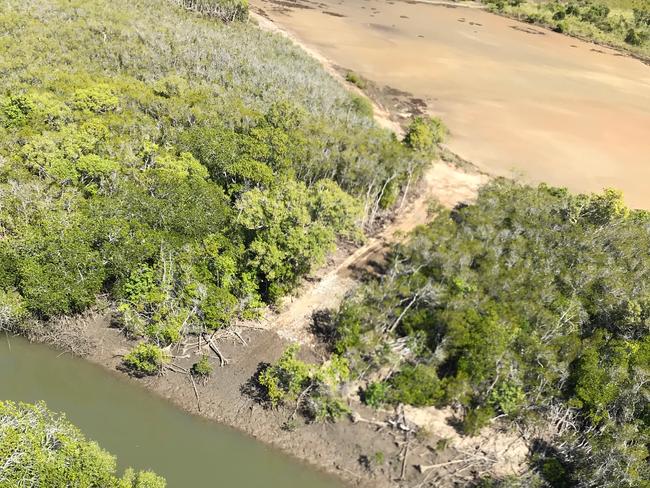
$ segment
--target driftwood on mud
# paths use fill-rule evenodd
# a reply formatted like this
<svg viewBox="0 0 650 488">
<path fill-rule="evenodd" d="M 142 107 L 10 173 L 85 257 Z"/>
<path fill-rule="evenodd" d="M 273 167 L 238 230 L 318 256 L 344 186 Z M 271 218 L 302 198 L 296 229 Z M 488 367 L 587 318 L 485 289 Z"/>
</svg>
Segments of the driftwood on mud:
<svg viewBox="0 0 650 488">
<path fill-rule="evenodd" d="M 248 344 L 238 331 L 233 328 L 229 331 L 233 334 L 239 339 L 242 344 L 242 345 L 247 346 Z"/>
<path fill-rule="evenodd" d="M 225 357 L 220 351 L 214 342 L 213 338 L 214 336 L 214 332 L 211 337 L 207 337 L 206 338 L 207 334 L 203 333 L 203 338 L 206 342 L 210 348 L 217 356 L 220 362 L 220 366 L 222 367 L 228 364 L 231 361 Z"/>
<path fill-rule="evenodd" d="M 35 320 L 28 322 L 25 327 L 19 330 L 8 329 L 8 333 L 16 333 L 26 336 L 29 341 L 33 342 L 46 343 L 64 351 L 69 352 L 76 356 L 85 357 L 96 347 L 96 340 L 87 331 L 89 324 L 93 321 L 97 320 L 100 315 L 96 310 L 91 310 L 81 315 L 72 317 L 58 317 L 47 322 Z"/>
<path fill-rule="evenodd" d="M 188 377 L 192 385 L 195 397 L 196 397 L 198 411 L 201 412 L 200 396 L 199 395 L 195 380 L 191 371 L 185 368 L 175 364 L 172 363 L 165 365 L 165 368 L 173 372 L 177 373 L 182 374 Z"/>
<path fill-rule="evenodd" d="M 197 402 L 197 408 L 200 413 L 201 411 L 201 406 L 200 399 L 197 387 L 193 376 L 191 372 L 187 374 L 191 382 Z"/>
<path fill-rule="evenodd" d="M 410 448 L 410 440 L 408 440 L 405 445 L 403 452 L 402 461 L 401 467 L 400 480 L 404 480 L 405 478 L 406 466 L 409 448 Z"/>
<path fill-rule="evenodd" d="M 352 422 L 355 423 L 362 422 L 360 423 L 365 423 L 378 426 L 379 427 L 386 427 L 391 425 L 387 422 L 374 420 L 369 420 L 362 417 L 356 412 L 352 412 L 350 416 Z"/>
</svg>

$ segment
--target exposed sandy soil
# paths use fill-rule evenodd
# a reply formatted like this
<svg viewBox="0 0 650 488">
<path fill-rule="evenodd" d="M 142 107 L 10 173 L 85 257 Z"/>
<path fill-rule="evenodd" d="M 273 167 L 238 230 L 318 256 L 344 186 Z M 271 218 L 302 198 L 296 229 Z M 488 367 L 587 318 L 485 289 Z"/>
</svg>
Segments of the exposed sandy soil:
<svg viewBox="0 0 650 488">
<path fill-rule="evenodd" d="M 460 202 L 471 200 L 479 187 L 487 181 L 487 176 L 477 172 L 467 172 L 443 163 L 437 163 L 425 175 L 421 183 L 418 196 L 397 214 L 396 218 L 363 246 L 343 258 L 334 259 L 317 283 L 311 284 L 298 292 L 297 297 L 286 300 L 279 313 L 267 318 L 270 328 L 276 331 L 281 337 L 306 344 L 313 344 L 314 338 L 308 329 L 312 313 L 317 310 L 336 307 L 343 298 L 358 282 L 359 276 L 372 271 L 375 263 L 381 263 L 391 243 L 396 241 L 404 234 L 427 221 L 429 202 L 434 199 L 450 208 Z"/>
<path fill-rule="evenodd" d="M 440 2 L 365 0 L 302 0 L 296 1 L 252 0 L 253 7 L 301 42 L 343 69 L 353 70 L 372 82 L 396 107 L 402 106 L 402 116 L 409 116 L 409 106 L 441 116 L 451 130 L 450 149 L 490 173 L 510 176 L 514 173 L 534 182 L 545 181 L 577 191 L 598 191 L 606 186 L 623 189 L 629 205 L 650 209 L 650 194 L 645 190 L 650 173 L 650 67 L 635 59 L 612 50 L 489 13 L 481 9 Z M 403 120 L 399 109 L 392 114 L 395 121 Z"/>
</svg>

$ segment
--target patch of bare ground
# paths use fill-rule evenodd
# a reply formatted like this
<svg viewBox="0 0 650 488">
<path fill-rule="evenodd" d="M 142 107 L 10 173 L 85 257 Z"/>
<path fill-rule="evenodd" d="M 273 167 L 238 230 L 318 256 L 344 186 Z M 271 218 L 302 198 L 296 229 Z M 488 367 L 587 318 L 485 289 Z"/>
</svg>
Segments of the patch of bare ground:
<svg viewBox="0 0 650 488">
<path fill-rule="evenodd" d="M 474 196 L 478 188 L 487 180 L 487 176 L 474 172 L 467 172 L 445 163 L 439 163 L 432 166 L 426 173 L 421 181 L 418 196 L 402 208 L 388 225 L 375 236 L 370 238 L 365 244 L 347 255 L 339 253 L 321 273 L 321 279 L 302 287 L 297 296 L 286 299 L 279 309 L 279 313 L 266 314 L 265 321 L 271 329 L 283 338 L 313 346 L 315 340 L 308 327 L 312 315 L 316 310 L 336 307 L 347 293 L 359 282 L 359 277 L 367 273 L 371 273 L 383 262 L 391 244 L 416 227 L 427 222 L 429 203 L 435 200 L 448 207 L 452 207 L 460 202 L 470 201 Z"/>
<path fill-rule="evenodd" d="M 487 177 L 443 150 L 443 161 L 431 166 L 410 199 L 405 199 L 391 221 L 361 246 L 343 246 L 329 259 L 329 263 L 307 280 L 295 295 L 284 300 L 276 310 L 267 310 L 261 321 L 241 323 L 206 338 L 194 338 L 170 351 L 173 361 L 159 377 L 132 380 L 191 413 L 230 425 L 321 469 L 337 475 L 352 485 L 381 488 L 392 486 L 408 487 L 455 486 L 486 472 L 514 475 L 524 469 L 527 452 L 526 444 L 517 433 L 506 431 L 497 423 L 475 439 L 461 436 L 453 426 L 456 415 L 449 409 L 403 407 L 393 411 L 375 411 L 361 404 L 353 385 L 346 394 L 353 416 L 336 423 L 288 422 L 294 412 L 292 407 L 270 408 L 263 400 L 255 380 L 263 365 L 276 361 L 290 342 L 301 342 L 303 360 L 320 361 L 318 342 L 309 330 L 314 311 L 337 307 L 345 295 L 358 285 L 360 275 L 375 271 L 385 258 L 391 243 L 401 239 L 405 233 L 427 221 L 429 204 L 434 199 L 448 207 L 472 200 Z M 136 344 L 113 326 L 111 307 L 102 307 L 76 318 L 75 323 L 54 324 L 55 330 L 68 331 L 62 340 L 47 332 L 47 328 L 38 329 L 32 338 L 55 343 L 111 370 L 119 369 L 123 356 Z M 214 374 L 204 382 L 194 380 L 188 373 L 191 367 L 203 354 L 208 354 L 214 366 Z M 376 106 L 377 119 L 385 126 L 399 133 L 401 129 L 388 112 Z M 344 82 L 337 70 L 324 58 L 312 52 L 336 78 Z M 263 28 L 279 30 L 265 18 L 255 16 Z"/>
</svg>

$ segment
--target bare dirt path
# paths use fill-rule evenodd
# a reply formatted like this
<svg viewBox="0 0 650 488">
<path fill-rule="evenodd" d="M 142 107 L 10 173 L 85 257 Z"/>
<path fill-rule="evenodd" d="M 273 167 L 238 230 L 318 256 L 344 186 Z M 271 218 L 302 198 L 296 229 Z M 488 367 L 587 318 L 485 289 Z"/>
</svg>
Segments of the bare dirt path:
<svg viewBox="0 0 650 488">
<path fill-rule="evenodd" d="M 437 162 L 428 169 L 419 185 L 417 197 L 399 210 L 394 220 L 362 246 L 350 254 L 337 253 L 328 265 L 317 273 L 317 280 L 300 288 L 296 296 L 287 298 L 279 308 L 279 313 L 269 312 L 264 318 L 265 327 L 276 332 L 279 336 L 285 339 L 311 345 L 315 339 L 308 329 L 312 314 L 316 311 L 338 306 L 346 294 L 358 284 L 358 272 L 369 268 L 373 262 L 381 262 L 391 245 L 417 226 L 427 223 L 429 202 L 436 201 L 449 208 L 461 202 L 471 201 L 475 196 L 478 188 L 488 180 L 488 175 L 472 169 L 465 170 L 443 162 Z M 260 27 L 287 37 L 320 62 L 326 71 L 359 95 L 364 93 L 346 83 L 333 62 L 314 49 L 307 46 L 296 37 L 275 23 L 256 13 L 251 14 Z M 376 122 L 400 135 L 403 131 L 394 114 L 373 100 Z"/>
<path fill-rule="evenodd" d="M 339 305 L 345 295 L 357 285 L 359 272 L 370 271 L 374 262 L 382 262 L 392 243 L 399 241 L 412 229 L 427 222 L 429 204 L 433 199 L 450 208 L 461 202 L 467 202 L 473 199 L 479 187 L 487 181 L 487 176 L 477 172 L 467 172 L 442 162 L 438 162 L 427 171 L 420 185 L 419 195 L 399 212 L 393 222 L 386 226 L 378 235 L 371 238 L 362 246 L 346 257 L 335 259 L 318 281 L 301 289 L 297 297 L 286 300 L 279 314 L 265 317 L 270 328 L 286 339 L 307 344 L 313 344 L 313 337 L 307 328 L 313 312 L 322 309 L 333 308 Z"/>
</svg>

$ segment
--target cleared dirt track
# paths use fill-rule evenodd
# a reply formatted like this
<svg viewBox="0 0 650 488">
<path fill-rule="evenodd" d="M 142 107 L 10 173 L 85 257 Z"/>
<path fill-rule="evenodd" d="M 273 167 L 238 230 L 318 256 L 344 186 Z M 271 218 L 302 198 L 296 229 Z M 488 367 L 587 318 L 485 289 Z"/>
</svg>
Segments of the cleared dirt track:
<svg viewBox="0 0 650 488">
<path fill-rule="evenodd" d="M 424 177 L 417 197 L 400 211 L 394 221 L 383 229 L 378 235 L 369 239 L 364 245 L 347 256 L 341 256 L 326 268 L 321 279 L 302 288 L 296 298 L 286 301 L 279 314 L 268 317 L 269 326 L 283 338 L 310 344 L 314 337 L 307 330 L 313 311 L 336 307 L 348 291 L 358 284 L 357 276 L 359 272 L 370 271 L 373 263 L 382 261 L 389 249 L 391 244 L 400 239 L 401 235 L 427 222 L 429 202 L 435 200 L 450 208 L 460 202 L 472 201 L 478 189 L 488 179 L 485 175 L 475 172 L 466 172 L 444 163 L 439 162 L 431 167 Z"/>
</svg>

